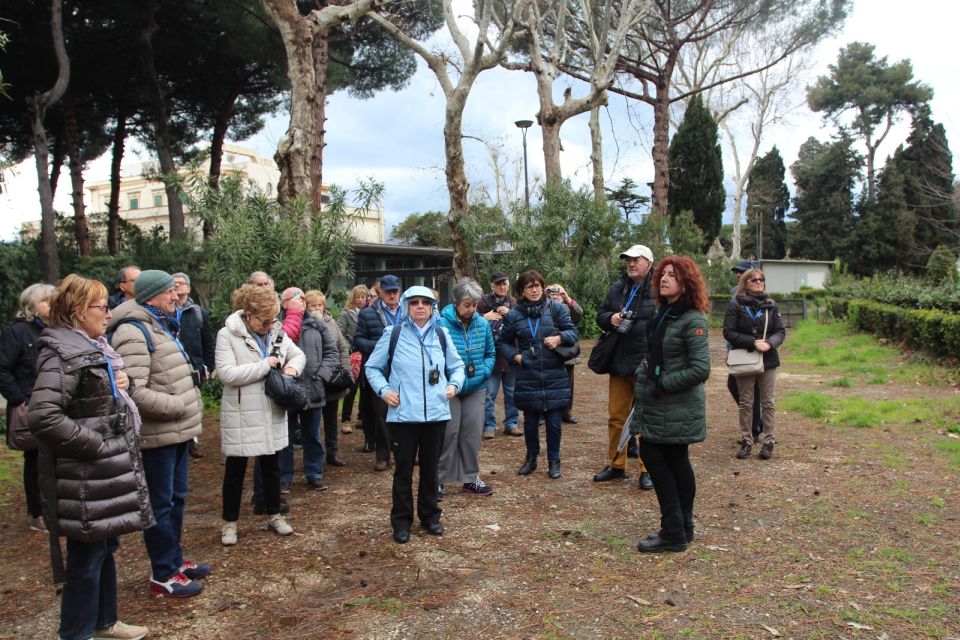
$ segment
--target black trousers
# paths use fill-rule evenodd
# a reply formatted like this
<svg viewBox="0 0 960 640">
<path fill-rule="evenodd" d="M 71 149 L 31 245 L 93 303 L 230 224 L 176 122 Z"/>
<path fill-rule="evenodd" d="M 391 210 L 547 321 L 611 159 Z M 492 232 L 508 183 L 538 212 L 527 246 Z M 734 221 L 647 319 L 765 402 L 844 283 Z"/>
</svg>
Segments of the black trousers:
<svg viewBox="0 0 960 640">
<path fill-rule="evenodd" d="M 360 408 L 360 413 L 366 444 L 372 445 L 375 449 L 377 461 L 390 461 L 390 435 L 386 420 L 387 410 L 387 405 L 374 391 L 365 379 L 361 385 Z"/>
<path fill-rule="evenodd" d="M 641 437 L 639 444 L 639 452 L 644 464 L 652 479 L 661 512 L 661 537 L 673 542 L 686 542 L 685 529 L 693 530 L 693 507 L 696 491 L 696 484 L 694 472 L 689 460 L 688 444 L 663 444 L 653 443 Z"/>
<path fill-rule="evenodd" d="M 360 381 L 357 381 L 348 389 L 347 393 L 343 398 L 341 418 L 341 422 L 347 422 L 352 420 L 353 409 L 358 389 L 360 385 Z"/>
<path fill-rule="evenodd" d="M 439 487 L 438 472 L 438 464 L 446 423 L 446 421 L 419 423 L 389 423 L 394 451 L 395 463 L 392 492 L 391 524 L 394 531 L 409 529 L 413 522 L 414 508 L 412 489 L 414 462 L 419 457 L 419 479 L 416 510 L 418 517 L 423 524 L 432 524 L 438 522 L 442 511 L 438 506 L 437 493 Z"/>
<path fill-rule="evenodd" d="M 763 430 L 763 423 L 761 415 L 761 405 L 759 400 L 760 396 L 759 383 L 755 383 L 755 387 L 753 411 L 752 430 L 755 441 L 759 435 Z M 739 386 L 736 378 L 732 375 L 728 375 L 727 382 L 727 388 L 738 406 L 740 401 Z"/>
<path fill-rule="evenodd" d="M 336 457 L 338 450 L 338 421 L 339 411 L 338 402 L 335 398 L 334 400 L 328 400 L 321 412 L 324 435 L 324 442 L 327 462 Z"/>
<path fill-rule="evenodd" d="M 222 519 L 229 522 L 235 522 L 239 520 L 244 480 L 248 458 L 228 456 L 225 462 L 222 490 L 223 502 Z M 274 454 L 255 457 L 261 468 L 263 481 L 265 510 L 268 515 L 274 515 L 279 513 L 280 501 L 280 495 L 278 465 L 278 455 Z"/>
</svg>

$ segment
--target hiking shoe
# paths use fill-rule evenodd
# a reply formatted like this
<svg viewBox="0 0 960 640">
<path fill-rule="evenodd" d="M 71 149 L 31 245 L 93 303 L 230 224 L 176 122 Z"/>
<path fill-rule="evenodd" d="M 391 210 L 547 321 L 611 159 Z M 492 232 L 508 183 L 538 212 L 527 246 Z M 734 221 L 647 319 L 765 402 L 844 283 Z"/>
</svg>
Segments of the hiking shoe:
<svg viewBox="0 0 960 640">
<path fill-rule="evenodd" d="M 750 457 L 752 449 L 752 444 L 747 442 L 741 442 L 741 446 L 740 449 L 736 455 L 736 459 L 746 459 Z M 772 447 L 771 452 L 772 454 Z"/>
<path fill-rule="evenodd" d="M 349 434 L 353 432 L 352 426 L 350 421 L 342 421 L 340 427 L 341 433 L 345 434 Z"/>
<path fill-rule="evenodd" d="M 640 475 L 638 479 L 638 485 L 639 489 L 647 491 L 649 490 L 653 490 L 655 487 L 649 472 L 643 471 Z"/>
<path fill-rule="evenodd" d="M 774 442 L 772 440 L 768 440 L 762 445 L 759 457 L 763 459 L 771 459 L 773 455 L 774 446 Z"/>
<path fill-rule="evenodd" d="M 140 640 L 149 634 L 149 629 L 146 627 L 131 625 L 118 621 L 112 626 L 107 628 L 95 630 L 92 640 Z"/>
<path fill-rule="evenodd" d="M 494 439 L 496 434 L 495 430 L 484 430 L 482 435 L 483 439 Z"/>
<path fill-rule="evenodd" d="M 288 524 L 283 515 L 277 514 L 269 517 L 267 524 L 267 528 L 273 531 L 280 536 L 287 536 L 293 533 L 292 527 Z"/>
<path fill-rule="evenodd" d="M 325 491 L 328 487 L 324 481 L 322 477 L 315 477 L 307 480 L 307 485 L 312 489 L 316 491 Z"/>
<path fill-rule="evenodd" d="M 259 502 L 254 502 L 254 515 L 266 515 L 266 508 L 265 503 Z M 285 498 L 281 498 L 280 502 L 279 511 L 280 514 L 286 514 L 290 512 L 290 508 L 289 504 Z"/>
<path fill-rule="evenodd" d="M 516 427 L 505 427 L 503 431 L 504 435 L 512 436 L 516 437 L 523 436 L 523 432 L 520 428 Z"/>
<path fill-rule="evenodd" d="M 494 490 L 481 479 L 477 478 L 475 482 L 471 483 L 466 483 L 463 485 L 462 492 L 486 497 L 494 494 Z"/>
<path fill-rule="evenodd" d="M 212 566 L 207 563 L 197 563 L 186 559 L 180 568 L 180 572 L 192 580 L 200 580 L 209 576 L 212 572 Z M 236 535 L 235 526 L 234 527 L 234 537 Z"/>
<path fill-rule="evenodd" d="M 203 589 L 203 584 L 197 581 L 192 580 L 182 573 L 179 572 L 163 583 L 152 578 L 149 581 L 149 587 L 150 595 L 156 597 L 185 598 L 191 597 L 199 594 Z"/>
<path fill-rule="evenodd" d="M 225 522 L 222 527 L 221 541 L 223 546 L 231 546 L 236 545 L 238 540 L 237 527 L 237 522 Z"/>
<path fill-rule="evenodd" d="M 38 516 L 29 518 L 29 528 L 31 531 L 42 532 L 46 533 L 48 530 L 46 527 L 42 516 Z"/>
<path fill-rule="evenodd" d="M 287 494 L 291 491 L 291 487 L 292 483 L 290 482 L 280 482 L 280 493 L 283 494 Z"/>
</svg>

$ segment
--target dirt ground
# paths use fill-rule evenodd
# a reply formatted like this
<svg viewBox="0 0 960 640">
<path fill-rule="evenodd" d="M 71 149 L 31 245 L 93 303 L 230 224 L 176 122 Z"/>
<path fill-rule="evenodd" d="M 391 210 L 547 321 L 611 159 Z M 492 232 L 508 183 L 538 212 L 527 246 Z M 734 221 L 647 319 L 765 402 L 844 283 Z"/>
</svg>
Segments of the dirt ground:
<svg viewBox="0 0 960 640">
<path fill-rule="evenodd" d="M 736 413 L 725 387 L 721 340 L 713 336 L 714 372 L 708 383 L 708 440 L 690 449 L 697 476 L 696 540 L 685 554 L 639 554 L 635 542 L 659 526 L 655 494 L 637 489 L 637 460 L 630 460 L 629 480 L 604 483 L 590 481 L 606 460 L 606 379 L 578 365 L 574 413 L 580 424 L 563 427 L 562 479 L 549 481 L 544 465 L 530 477 L 514 475 L 524 456 L 523 439 L 499 436 L 483 444 L 480 467 L 496 495 L 486 498 L 462 494 L 450 486 L 443 504 L 446 535 L 435 539 L 416 527 L 407 546 L 393 543 L 388 520 L 391 474 L 374 472 L 372 454 L 361 454 L 362 434 L 340 435 L 341 454 L 349 466 L 327 469 L 328 492 L 310 492 L 299 477 L 289 497 L 294 535 L 280 539 L 264 529 L 265 519 L 244 505 L 237 547 L 223 548 L 219 542 L 222 463 L 216 420 L 209 420 L 202 441 L 205 458 L 193 462 L 183 545 L 189 558 L 212 562 L 215 570 L 201 596 L 180 602 L 147 597 L 148 564 L 139 535 L 126 536 L 118 553 L 121 620 L 149 626 L 155 638 L 767 638 L 960 638 L 960 533 L 957 468 L 934 449 L 935 430 L 920 423 L 873 429 L 840 429 L 787 412 L 778 412 L 778 442 L 774 460 L 735 460 Z M 26 529 L 22 491 L 15 485 L 0 495 L 0 522 L 0 638 L 54 638 L 60 603 L 51 586 L 46 537 Z M 791 369 L 787 348 L 777 396 L 796 390 L 846 391 L 826 388 L 816 372 Z M 899 387 L 892 382 L 871 391 L 889 397 L 957 393 L 956 388 Z"/>
</svg>

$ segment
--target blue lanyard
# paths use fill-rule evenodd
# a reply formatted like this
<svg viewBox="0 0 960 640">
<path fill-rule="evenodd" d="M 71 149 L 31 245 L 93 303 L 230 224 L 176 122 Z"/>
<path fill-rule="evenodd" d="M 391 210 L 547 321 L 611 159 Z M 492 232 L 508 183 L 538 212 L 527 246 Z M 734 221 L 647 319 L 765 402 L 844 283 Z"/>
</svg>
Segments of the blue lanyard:
<svg viewBox="0 0 960 640">
<path fill-rule="evenodd" d="M 436 318 L 431 318 L 428 323 L 424 328 L 423 333 L 421 333 L 418 327 L 410 319 L 409 322 L 410 326 L 413 330 L 419 341 L 421 350 L 426 356 L 430 363 L 431 367 L 433 366 L 432 356 L 431 355 L 430 350 L 425 347 L 425 342 L 426 336 L 433 332 L 436 322 Z M 401 330 L 399 328 L 395 330 Z"/>
<path fill-rule="evenodd" d="M 532 323 L 529 317 L 525 320 L 527 321 L 528 327 L 530 331 L 533 342 L 536 343 L 540 322 L 540 318 L 538 316 L 536 323 Z"/>
<path fill-rule="evenodd" d="M 107 368 L 109 381 L 111 385 L 113 397 L 116 402 L 118 398 L 118 390 L 115 373 L 113 368 L 108 358 L 104 355 L 105 360 Z"/>
<path fill-rule="evenodd" d="M 758 309 L 755 314 L 749 307 L 744 306 L 743 309 L 751 319 L 751 320 L 755 322 L 759 320 L 759 319 L 764 313 L 762 309 Z"/>
<path fill-rule="evenodd" d="M 156 318 L 162 329 L 167 333 L 178 348 L 186 363 L 192 366 L 192 363 L 183 346 L 176 335 L 174 335 L 167 326 L 165 321 L 157 316 L 151 311 L 151 315 Z"/>
<path fill-rule="evenodd" d="M 632 302 L 637 292 L 638 292 L 642 285 L 638 284 L 632 286 L 631 291 L 623 308 L 629 310 Z"/>
<path fill-rule="evenodd" d="M 270 341 L 265 336 L 263 341 L 262 344 L 260 338 L 256 333 L 252 333 L 254 338 L 260 351 L 264 358 L 268 357 Z"/>
</svg>

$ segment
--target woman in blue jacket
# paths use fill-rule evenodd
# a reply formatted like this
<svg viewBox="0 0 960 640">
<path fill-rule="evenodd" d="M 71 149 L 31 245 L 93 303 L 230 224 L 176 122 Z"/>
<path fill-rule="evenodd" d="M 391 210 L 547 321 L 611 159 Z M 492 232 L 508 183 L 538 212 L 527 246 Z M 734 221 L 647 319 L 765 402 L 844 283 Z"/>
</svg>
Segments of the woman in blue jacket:
<svg viewBox="0 0 960 640">
<path fill-rule="evenodd" d="M 560 478 L 560 456 L 561 422 L 564 409 L 572 403 L 572 393 L 563 358 L 555 350 L 559 345 L 572 346 L 579 341 L 579 333 L 566 308 L 544 296 L 544 277 L 536 271 L 526 271 L 518 276 L 515 285 L 518 305 L 510 311 L 504 320 L 499 349 L 502 355 L 518 365 L 514 397 L 515 405 L 524 411 L 524 434 L 527 451 L 525 462 L 518 471 L 518 475 L 528 475 L 536 469 L 540 449 L 539 424 L 541 416 L 545 418 L 549 474 L 550 479 Z"/>
<path fill-rule="evenodd" d="M 442 485 L 449 483 L 463 483 L 462 492 L 483 496 L 493 495 L 493 489 L 479 477 L 479 457 L 485 408 L 486 382 L 492 371 L 497 356 L 490 324 L 475 310 L 484 293 L 477 282 L 465 277 L 454 288 L 454 303 L 446 305 L 441 314 L 440 324 L 447 329 L 465 366 L 465 382 L 459 393 L 450 401 L 451 419 L 446 426 L 439 461 L 439 477 L 441 488 L 438 497 L 442 498 Z"/>
<path fill-rule="evenodd" d="M 447 330 L 437 324 L 435 294 L 424 286 L 412 286 L 403 294 L 400 306 L 402 317 L 398 323 L 385 329 L 365 365 L 365 373 L 371 388 L 387 405 L 387 421 L 395 457 L 395 469 L 393 479 L 391 519 L 394 540 L 402 544 L 408 542 L 414 512 L 412 485 L 414 461 L 419 457 L 420 477 L 418 489 L 417 514 L 424 529 L 432 535 L 442 535 L 444 530 L 439 520 L 441 513 L 437 502 L 438 462 L 445 425 L 451 419 L 450 400 L 464 387 L 464 365 Z"/>
</svg>

